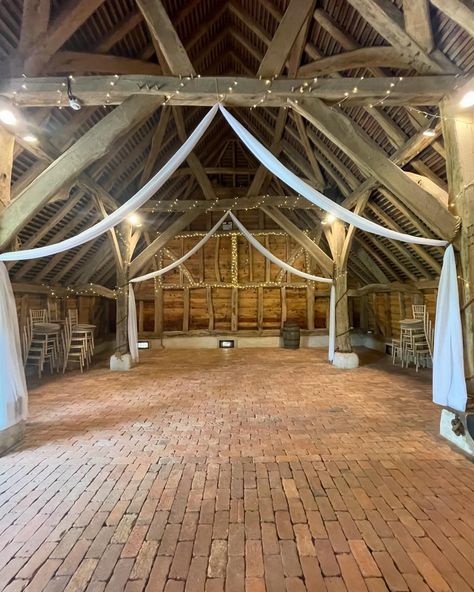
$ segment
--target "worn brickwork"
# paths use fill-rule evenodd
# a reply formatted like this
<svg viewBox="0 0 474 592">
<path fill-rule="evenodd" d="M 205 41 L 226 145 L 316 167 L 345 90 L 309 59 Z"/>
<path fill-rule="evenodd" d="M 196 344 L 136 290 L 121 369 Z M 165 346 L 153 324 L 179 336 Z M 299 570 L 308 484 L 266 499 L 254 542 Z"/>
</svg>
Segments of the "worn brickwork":
<svg viewBox="0 0 474 592">
<path fill-rule="evenodd" d="M 429 374 L 392 368 L 384 360 L 369 358 L 361 368 L 345 373 L 326 364 L 323 353 L 309 350 L 149 351 L 142 356 L 143 362 L 129 373 L 111 374 L 106 367 L 54 379 L 32 389 L 26 439 L 19 449 L 0 460 L 0 590 L 16 591 L 164 592 L 358 592 L 468 592 L 474 587 L 474 465 L 437 436 L 439 412 L 430 401 Z"/>
</svg>

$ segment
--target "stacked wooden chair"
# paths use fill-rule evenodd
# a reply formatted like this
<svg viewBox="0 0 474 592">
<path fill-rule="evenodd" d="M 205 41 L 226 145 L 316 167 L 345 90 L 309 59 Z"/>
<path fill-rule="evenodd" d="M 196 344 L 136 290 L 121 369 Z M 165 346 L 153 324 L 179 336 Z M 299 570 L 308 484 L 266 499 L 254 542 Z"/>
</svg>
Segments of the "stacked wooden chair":
<svg viewBox="0 0 474 592">
<path fill-rule="evenodd" d="M 51 373 L 59 370 L 59 364 L 61 353 L 59 331 L 53 330 L 46 325 L 48 321 L 48 311 L 45 309 L 31 309 L 28 321 L 23 330 L 23 354 L 25 366 L 33 366 L 37 368 L 38 376 L 41 377 L 45 364 L 49 364 L 49 369 Z"/>
<path fill-rule="evenodd" d="M 95 325 L 79 324 L 78 319 L 78 312 L 76 308 L 69 310 L 65 325 L 64 336 L 64 347 L 65 353 L 63 367 L 63 374 L 69 362 L 75 362 L 79 364 L 81 374 L 85 367 L 88 368 L 92 360 L 95 345 L 94 340 L 94 333 Z"/>
<path fill-rule="evenodd" d="M 429 367 L 432 363 L 434 330 L 425 305 L 412 305 L 413 318 L 400 321 L 400 339 L 396 339 L 392 340 L 392 362 L 395 364 L 399 359 L 403 368 L 408 366 L 412 362 L 418 372 L 420 367 Z"/>
<path fill-rule="evenodd" d="M 35 368 L 40 378 L 46 366 L 51 373 L 58 372 L 62 369 L 64 374 L 69 362 L 79 363 L 81 372 L 91 364 L 94 351 L 94 325 L 82 324 L 78 323 L 78 313 L 77 309 L 70 310 L 65 320 L 60 319 L 60 313 L 57 303 L 48 303 L 48 309 L 30 309 L 28 320 L 22 330 L 22 350 L 24 365 Z"/>
</svg>

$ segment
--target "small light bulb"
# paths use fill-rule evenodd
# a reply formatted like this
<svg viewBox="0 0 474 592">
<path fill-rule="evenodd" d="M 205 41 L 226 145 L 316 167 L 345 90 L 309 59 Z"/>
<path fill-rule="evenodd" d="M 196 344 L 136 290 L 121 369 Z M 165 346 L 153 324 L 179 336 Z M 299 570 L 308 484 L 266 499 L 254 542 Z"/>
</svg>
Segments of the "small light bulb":
<svg viewBox="0 0 474 592">
<path fill-rule="evenodd" d="M 5 124 L 10 125 L 14 125 L 17 123 L 17 119 L 14 113 L 8 109 L 4 109 L 0 111 L 0 120 Z"/>
<path fill-rule="evenodd" d="M 474 91 L 468 91 L 463 97 L 460 102 L 460 107 L 463 108 L 468 108 L 474 106 Z"/>
<path fill-rule="evenodd" d="M 23 140 L 29 143 L 34 143 L 38 142 L 38 138 L 35 136 L 31 134 L 25 134 L 27 135 L 23 136 Z"/>
</svg>

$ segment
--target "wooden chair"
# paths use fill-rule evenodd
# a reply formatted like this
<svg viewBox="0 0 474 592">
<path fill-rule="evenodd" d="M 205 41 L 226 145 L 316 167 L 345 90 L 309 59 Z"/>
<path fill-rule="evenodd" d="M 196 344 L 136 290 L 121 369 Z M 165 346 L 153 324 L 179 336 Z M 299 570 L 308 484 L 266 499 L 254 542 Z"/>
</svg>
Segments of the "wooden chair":
<svg viewBox="0 0 474 592">
<path fill-rule="evenodd" d="M 47 311 L 48 321 L 52 322 L 60 320 L 61 316 L 60 309 L 60 304 L 58 299 L 53 300 L 49 299 L 48 298 L 47 307 Z"/>
<path fill-rule="evenodd" d="M 66 321 L 64 330 L 65 350 L 63 368 L 63 373 L 64 373 L 69 362 L 75 362 L 79 363 L 81 373 L 83 373 L 84 366 L 89 367 L 88 340 L 87 335 L 83 334 L 78 335 L 74 333 L 70 317 Z"/>
<path fill-rule="evenodd" d="M 30 309 L 29 313 L 30 315 L 30 320 L 32 324 L 43 323 L 47 322 L 47 309 Z"/>
<path fill-rule="evenodd" d="M 23 327 L 22 338 L 23 361 L 25 367 L 29 366 L 33 366 L 37 368 L 38 378 L 41 378 L 44 365 L 44 345 L 40 344 L 32 343 L 31 327 L 29 323 Z"/>
</svg>

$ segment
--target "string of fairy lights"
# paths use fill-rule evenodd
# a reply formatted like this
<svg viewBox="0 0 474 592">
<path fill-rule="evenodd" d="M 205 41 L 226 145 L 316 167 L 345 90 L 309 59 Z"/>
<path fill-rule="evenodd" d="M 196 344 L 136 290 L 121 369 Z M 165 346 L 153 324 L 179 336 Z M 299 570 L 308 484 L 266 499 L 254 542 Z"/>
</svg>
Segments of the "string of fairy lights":
<svg viewBox="0 0 474 592">
<path fill-rule="evenodd" d="M 236 287 L 242 289 L 254 289 L 258 287 L 274 287 L 282 284 L 273 282 L 259 282 L 251 284 L 238 284 L 238 232 L 216 233 L 216 237 L 231 236 L 231 283 L 206 283 L 192 284 L 193 287 Z M 58 82 L 56 105 L 59 109 L 67 107 L 77 110 L 82 108 L 81 100 L 73 95 L 72 86 L 75 82 L 74 76 L 70 75 L 66 80 Z M 298 96 L 304 98 L 312 95 L 319 84 L 316 77 L 291 88 L 287 98 L 288 105 L 292 101 L 298 105 Z M 380 93 L 380 98 L 368 104 L 369 108 L 383 106 L 403 83 L 404 79 L 401 75 L 398 79 L 387 77 L 387 87 Z M 273 83 L 279 76 L 264 79 L 264 89 L 259 97 L 249 109 L 265 106 L 272 106 Z M 178 77 L 174 91 L 166 92 L 163 104 L 169 104 L 173 99 L 173 104 L 186 89 L 187 85 L 195 76 Z M 104 93 L 103 107 L 106 108 L 114 103 L 113 93 L 120 82 L 120 74 L 115 74 L 105 79 L 108 90 Z M 0 121 L 8 127 L 15 127 L 18 123 L 18 115 L 8 109 L 3 100 L 0 106 Z M 12 92 L 13 97 L 11 104 L 16 108 L 22 104 L 21 94 L 31 90 L 29 79 L 25 75 L 18 89 Z M 351 99 L 360 92 L 359 87 L 355 84 L 351 92 L 345 91 L 341 97 L 329 106 L 333 109 L 343 107 L 346 102 L 352 107 Z M 431 122 L 435 120 L 455 120 L 459 118 L 446 116 L 407 105 L 408 109 L 421 114 Z M 220 92 L 216 78 L 216 100 L 224 103 L 228 95 L 232 95 L 238 88 L 239 80 L 235 79 L 231 82 L 224 92 Z M 78 291 L 73 288 L 67 288 L 66 298 L 75 295 L 101 296 L 92 283 L 90 285 Z M 148 94 L 160 90 L 159 84 L 150 84 L 145 81 L 137 82 L 138 95 L 141 92 Z M 160 201 L 151 208 L 152 214 L 161 211 L 173 212 L 177 210 L 179 199 L 170 202 L 168 209 L 162 210 Z M 460 106 L 466 108 L 474 106 L 474 91 L 468 91 L 461 99 Z M 278 207 L 296 206 L 301 197 L 285 196 L 285 200 Z M 163 283 L 161 277 L 154 283 L 157 288 L 183 288 L 181 284 L 176 286 Z M 219 199 L 210 202 L 204 211 L 210 212 L 219 207 Z M 268 196 L 263 196 L 250 208 L 244 208 L 244 210 L 259 208 Z M 27 134 L 23 139 L 28 142 L 34 143 L 39 140 L 32 134 Z M 194 208 L 202 207 L 202 200 L 195 200 L 187 206 Z M 125 246 L 127 240 L 117 228 L 117 236 Z M 270 233 L 265 230 L 265 235 L 283 236 L 285 232 Z M 460 84 L 468 75 L 456 75 Z M 114 292 L 117 297 L 124 288 L 118 287 Z M 238 196 L 230 208 L 238 206 Z M 53 297 L 55 296 L 54 287 L 48 287 Z M 194 233 L 193 236 L 204 236 L 205 233 Z M 364 81 L 364 76 L 360 76 L 360 81 Z M 178 239 L 187 235 L 177 235 Z M 303 287 L 298 283 L 294 287 Z M 259 236 L 258 231 L 254 236 Z M 464 282 L 463 278 L 458 278 Z"/>
</svg>

